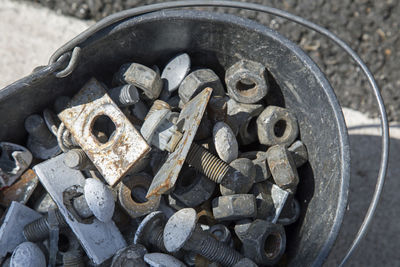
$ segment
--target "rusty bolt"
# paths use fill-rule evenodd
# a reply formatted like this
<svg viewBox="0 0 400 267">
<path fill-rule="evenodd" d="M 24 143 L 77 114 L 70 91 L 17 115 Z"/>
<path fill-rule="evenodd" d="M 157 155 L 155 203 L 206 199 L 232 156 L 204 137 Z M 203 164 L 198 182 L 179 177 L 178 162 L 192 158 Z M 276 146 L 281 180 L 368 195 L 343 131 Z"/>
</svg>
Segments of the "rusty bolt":
<svg viewBox="0 0 400 267">
<path fill-rule="evenodd" d="M 188 102 L 204 89 L 208 87 L 213 88 L 213 96 L 220 95 L 222 96 L 226 94 L 219 78 L 212 70 L 208 69 L 198 69 L 189 74 L 182 82 L 179 87 L 178 92 L 181 100 L 184 105 Z"/>
<path fill-rule="evenodd" d="M 157 195 L 153 196 L 148 199 L 145 198 L 147 190 L 150 186 L 152 181 L 152 177 L 145 173 L 140 173 L 127 176 L 121 181 L 118 190 L 118 196 L 119 202 L 123 209 L 127 212 L 130 217 L 134 218 L 141 217 L 154 211 L 159 207 L 161 196 Z"/>
<path fill-rule="evenodd" d="M 255 166 L 251 160 L 246 158 L 238 158 L 230 163 L 230 167 L 237 171 L 240 175 L 235 179 L 232 179 L 229 187 L 223 184 L 220 185 L 220 191 L 222 195 L 245 194 L 250 190 L 253 185 L 256 173 L 256 169 Z"/>
<path fill-rule="evenodd" d="M 30 267 L 42 267 L 46 266 L 46 260 L 44 255 L 40 248 L 35 244 L 31 242 L 24 242 L 22 243 L 16 247 L 12 254 L 10 262 L 10 266 L 15 267 L 19 266 Z"/>
<path fill-rule="evenodd" d="M 197 223 L 196 211 L 191 208 L 186 208 L 177 212 L 172 216 L 170 217 L 165 226 L 163 235 L 165 248 L 170 252 L 175 252 L 182 248 L 185 250 L 192 251 L 203 256 L 211 261 L 219 262 L 223 265 L 230 266 L 238 262 L 243 256 L 235 250 L 231 248 L 223 243 L 218 241 L 207 233 L 203 232 Z"/>
<path fill-rule="evenodd" d="M 284 145 L 276 145 L 271 147 L 267 151 L 267 158 L 268 164 L 272 174 L 272 176 L 276 184 L 283 189 L 286 189 L 292 192 L 294 192 L 296 188 L 299 181 L 298 173 L 292 156 L 288 150 Z"/>
<path fill-rule="evenodd" d="M 250 194 L 237 194 L 233 195 L 222 196 L 215 198 L 212 202 L 212 206 L 213 214 L 215 219 L 221 221 L 238 220 L 246 218 L 252 218 L 256 217 L 257 211 L 256 200 L 254 195 Z"/>
<path fill-rule="evenodd" d="M 47 238 L 48 238 L 50 229 L 48 218 L 48 216 L 45 216 L 28 224 L 24 227 L 23 234 L 26 239 L 26 240 L 34 242 L 41 241 Z M 64 228 L 69 226 L 68 225 L 65 220 L 63 216 L 59 210 L 55 210 L 55 217 L 60 228 Z"/>
<path fill-rule="evenodd" d="M 164 252 L 168 252 L 167 251 L 164 245 L 163 232 L 166 221 L 165 215 L 160 211 L 156 211 L 148 214 L 139 225 L 134 238 L 134 244 L 141 244 L 148 248 L 151 248 L 152 250 L 156 250 Z"/>
<path fill-rule="evenodd" d="M 255 103 L 259 101 L 266 96 L 269 88 L 267 83 L 266 70 L 264 66 L 260 63 L 248 60 L 240 60 L 229 68 L 227 70 L 225 76 L 225 81 L 227 86 L 228 94 L 234 99 L 239 102 L 248 104 Z"/>
<path fill-rule="evenodd" d="M 295 140 L 298 135 L 299 131 L 296 117 L 292 112 L 287 109 L 276 106 L 268 106 L 259 116 L 257 119 L 257 129 L 259 141 L 261 144 L 273 146 L 272 145 L 280 144 L 288 146 Z"/>
<path fill-rule="evenodd" d="M 299 167 L 305 164 L 308 160 L 308 155 L 306 147 L 302 141 L 298 140 L 299 141 L 296 141 L 287 149 L 291 152 L 293 160 L 294 160 L 296 167 Z"/>
<path fill-rule="evenodd" d="M 139 244 L 132 244 L 117 251 L 112 260 L 111 267 L 119 267 L 132 266 L 143 267 L 148 266 L 144 261 L 143 257 L 147 253 L 147 249 L 143 246 Z"/>
<path fill-rule="evenodd" d="M 257 116 L 263 111 L 264 107 L 262 104 L 251 104 L 239 103 L 232 99 L 227 102 L 227 122 L 230 126 L 235 134 L 235 135 L 239 135 L 240 142 L 244 145 L 249 144 L 257 140 L 257 131 L 256 124 Z"/>
<path fill-rule="evenodd" d="M 123 107 L 128 106 L 135 104 L 140 101 L 139 94 L 137 89 L 134 85 L 130 84 L 126 84 L 128 85 L 124 85 L 110 89 L 108 93 L 110 97 L 119 107 Z"/>
<path fill-rule="evenodd" d="M 115 75 L 114 77 L 114 81 L 119 84 L 131 84 L 142 90 L 146 96 L 150 99 L 156 99 L 160 94 L 162 87 L 162 81 L 159 74 L 150 68 L 140 64 L 136 63 L 129 64 L 123 64 Z"/>
<path fill-rule="evenodd" d="M 238 144 L 235 136 L 229 125 L 223 122 L 217 122 L 213 128 L 213 138 L 214 146 L 219 157 L 224 161 L 229 164 L 238 157 Z"/>
<path fill-rule="evenodd" d="M 214 191 L 215 183 L 206 177 L 202 174 L 198 173 L 195 169 L 191 168 L 187 168 L 181 171 L 176 184 L 172 195 L 186 206 L 189 207 L 196 207 L 210 198 Z"/>
<path fill-rule="evenodd" d="M 245 257 L 249 258 L 258 264 L 263 265 L 272 265 L 276 264 L 283 254 L 286 246 L 286 238 L 285 231 L 282 225 L 275 224 L 265 221 L 257 219 L 251 223 L 239 224 L 235 226 L 235 232 L 242 243 L 242 251 Z"/>
</svg>

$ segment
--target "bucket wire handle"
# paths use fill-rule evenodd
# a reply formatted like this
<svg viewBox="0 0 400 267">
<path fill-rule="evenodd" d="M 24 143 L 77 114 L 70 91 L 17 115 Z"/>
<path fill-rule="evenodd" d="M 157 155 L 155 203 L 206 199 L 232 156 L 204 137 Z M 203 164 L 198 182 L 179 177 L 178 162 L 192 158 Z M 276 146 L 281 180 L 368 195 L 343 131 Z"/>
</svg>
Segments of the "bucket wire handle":
<svg viewBox="0 0 400 267">
<path fill-rule="evenodd" d="M 362 70 L 366 77 L 371 87 L 378 106 L 380 117 L 380 124 L 382 139 L 381 144 L 382 148 L 381 152 L 380 167 L 374 193 L 367 212 L 361 225 L 353 241 L 351 246 L 342 260 L 340 266 L 344 265 L 357 247 L 367 231 L 377 207 L 384 184 L 388 164 L 389 150 L 389 130 L 386 112 L 383 100 L 378 86 L 372 74 L 366 65 L 353 49 L 337 36 L 330 31 L 316 24 L 301 17 L 282 10 L 258 4 L 232 1 L 213 1 L 193 0 L 191 1 L 183 1 L 167 2 L 139 7 L 130 9 L 116 13 L 105 18 L 90 27 L 58 49 L 50 58 L 49 64 L 53 63 L 64 54 L 68 52 L 73 51 L 70 62 L 65 70 L 58 72 L 58 76 L 64 77 L 70 74 L 77 65 L 81 45 L 92 35 L 108 26 L 128 18 L 160 10 L 167 9 L 189 7 L 218 7 L 237 8 L 261 12 L 287 19 L 300 25 L 319 33 L 332 41 L 346 52 Z"/>
</svg>

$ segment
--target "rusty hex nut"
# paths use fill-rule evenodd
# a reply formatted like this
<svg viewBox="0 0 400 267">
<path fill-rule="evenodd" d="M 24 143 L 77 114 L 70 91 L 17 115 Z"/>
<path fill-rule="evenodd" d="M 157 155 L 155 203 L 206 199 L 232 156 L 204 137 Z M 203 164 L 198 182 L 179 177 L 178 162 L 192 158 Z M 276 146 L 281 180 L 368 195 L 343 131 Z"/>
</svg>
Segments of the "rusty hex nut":
<svg viewBox="0 0 400 267">
<path fill-rule="evenodd" d="M 235 100 L 241 103 L 245 103 L 249 104 L 258 102 L 265 97 L 267 93 L 269 88 L 268 86 L 265 67 L 260 63 L 254 61 L 246 60 L 240 60 L 229 68 L 227 70 L 225 76 L 225 80 L 227 87 L 228 94 Z"/>
<path fill-rule="evenodd" d="M 146 193 L 152 182 L 152 177 L 145 173 L 139 173 L 126 177 L 120 182 L 118 190 L 118 199 L 121 206 L 128 215 L 133 218 L 141 217 L 148 214 L 153 211 L 157 210 L 159 206 L 161 197 L 160 195 L 153 196 L 148 199 L 145 198 Z"/>
<path fill-rule="evenodd" d="M 276 184 L 283 189 L 287 189 L 294 192 L 299 182 L 299 178 L 296 166 L 291 154 L 285 146 L 281 145 L 277 145 L 270 147 L 267 151 L 267 158 L 268 164 L 272 174 L 272 176 Z"/>
<path fill-rule="evenodd" d="M 185 78 L 180 85 L 178 91 L 181 100 L 184 105 L 188 102 L 205 88 L 209 87 L 213 89 L 213 96 L 219 95 L 222 96 L 226 93 L 221 82 L 218 76 L 210 69 L 199 69 L 194 71 L 187 76 Z"/>
<path fill-rule="evenodd" d="M 251 194 L 234 194 L 236 195 L 221 196 L 213 199 L 212 204 L 212 208 L 213 214 L 215 219 L 221 221 L 238 220 L 246 218 L 252 218 L 256 216 L 257 209 L 256 206 L 255 196 Z"/>
<path fill-rule="evenodd" d="M 288 109 L 276 106 L 268 106 L 259 116 L 257 119 L 257 131 L 260 144 L 269 145 L 273 145 L 280 144 L 288 146 L 295 140 L 299 132 L 297 120 L 294 114 L 290 111 Z"/>
<path fill-rule="evenodd" d="M 215 183 L 202 174 L 198 173 L 194 168 L 187 168 L 182 171 L 180 176 L 175 186 L 175 190 L 172 192 L 173 196 L 184 204 L 188 207 L 195 207 L 199 205 L 209 199 L 213 193 L 215 188 Z"/>
<path fill-rule="evenodd" d="M 242 243 L 242 252 L 244 256 L 263 266 L 266 265 L 272 265 L 276 264 L 283 254 L 286 247 L 286 238 L 285 231 L 282 225 L 272 223 L 262 220 L 257 219 L 250 224 L 246 225 L 246 227 L 240 227 L 240 225 L 235 226 L 235 232 Z"/>
<path fill-rule="evenodd" d="M 132 84 L 143 91 L 146 96 L 150 99 L 156 99 L 160 95 L 162 87 L 162 81 L 160 76 L 157 72 L 152 69 L 140 64 L 136 63 L 123 64 L 115 75 L 114 78 L 114 83 L 123 84 Z"/>
</svg>

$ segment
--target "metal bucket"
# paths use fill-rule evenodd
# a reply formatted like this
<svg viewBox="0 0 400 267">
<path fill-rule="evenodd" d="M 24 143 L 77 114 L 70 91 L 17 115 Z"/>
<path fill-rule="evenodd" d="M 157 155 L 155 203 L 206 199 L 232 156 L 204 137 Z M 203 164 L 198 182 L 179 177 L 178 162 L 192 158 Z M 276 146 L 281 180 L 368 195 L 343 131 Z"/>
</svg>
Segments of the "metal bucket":
<svg viewBox="0 0 400 267">
<path fill-rule="evenodd" d="M 262 62 L 268 70 L 271 83 L 271 91 L 264 100 L 268 104 L 284 106 L 295 112 L 299 123 L 301 139 L 307 147 L 309 155 L 309 163 L 299 169 L 300 181 L 296 196 L 300 203 L 302 212 L 298 221 L 286 229 L 288 238 L 285 260 L 289 265 L 302 266 L 321 265 L 328 254 L 338 234 L 346 208 L 350 174 L 350 155 L 347 132 L 340 106 L 328 81 L 314 62 L 297 46 L 276 32 L 253 21 L 231 15 L 188 10 L 174 10 L 148 13 L 106 25 L 80 42 L 79 60 L 72 73 L 63 78 L 58 78 L 55 74 L 68 62 L 69 56 L 56 57 L 52 63 L 0 91 L 0 140 L 4 140 L 23 143 L 26 136 L 23 125 L 25 118 L 31 114 L 40 112 L 60 95 L 74 95 L 90 77 L 95 77 L 102 81 L 111 81 L 112 76 L 123 63 L 136 62 L 150 66 L 154 64 L 164 66 L 167 60 L 178 53 L 185 52 L 189 54 L 194 66 L 206 66 L 213 69 L 223 79 L 225 70 L 238 60 L 243 58 Z"/>
</svg>

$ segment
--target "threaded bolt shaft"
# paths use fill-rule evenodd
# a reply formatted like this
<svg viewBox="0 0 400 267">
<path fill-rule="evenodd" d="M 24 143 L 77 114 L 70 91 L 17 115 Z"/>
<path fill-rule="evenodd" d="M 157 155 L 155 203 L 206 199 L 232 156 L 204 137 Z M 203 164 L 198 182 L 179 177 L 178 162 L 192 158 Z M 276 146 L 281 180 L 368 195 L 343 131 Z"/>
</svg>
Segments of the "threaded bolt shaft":
<svg viewBox="0 0 400 267">
<path fill-rule="evenodd" d="M 134 85 L 128 84 L 126 85 L 120 86 L 112 89 L 108 91 L 108 93 L 111 99 L 120 107 L 132 105 L 138 102 L 139 100 L 139 94 L 137 89 Z"/>
<path fill-rule="evenodd" d="M 64 253 L 63 258 L 63 266 L 66 267 L 84 267 L 84 260 L 82 251 L 80 249 L 76 249 L 74 250 L 68 251 Z"/>
<path fill-rule="evenodd" d="M 171 110 L 171 109 L 170 105 L 166 102 L 161 100 L 155 100 L 152 105 L 145 118 L 145 120 L 152 114 L 156 111 L 166 109 Z"/>
<path fill-rule="evenodd" d="M 65 155 L 64 159 L 64 163 L 67 167 L 78 170 L 82 170 L 86 168 L 90 165 L 90 161 L 88 157 L 85 152 L 81 149 L 70 149 Z"/>
<path fill-rule="evenodd" d="M 225 176 L 231 167 L 201 146 L 197 145 L 196 143 L 192 143 L 191 147 L 186 158 L 186 162 L 192 166 L 198 171 L 202 173 L 206 176 L 213 181 L 220 184 L 222 180 Z"/>
<path fill-rule="evenodd" d="M 205 233 L 201 230 L 196 229 L 193 233 L 191 237 L 184 246 L 184 250 L 185 249 L 192 251 L 198 254 L 203 256 L 213 262 L 217 262 L 225 266 L 231 266 L 241 260 L 244 256 L 232 248 L 223 243 L 218 241 L 209 234 Z"/>
<path fill-rule="evenodd" d="M 46 216 L 32 222 L 24 227 L 23 234 L 28 241 L 35 242 L 40 241 L 46 239 L 49 235 L 49 228 L 48 217 Z M 68 226 L 68 225 L 59 210 L 55 210 L 55 217 L 59 225 L 59 228 L 63 228 Z"/>
<path fill-rule="evenodd" d="M 168 252 L 167 251 L 165 248 L 163 238 L 163 227 L 161 226 L 159 227 L 158 227 L 151 232 L 149 238 L 149 243 L 160 250 L 164 252 Z"/>
</svg>

